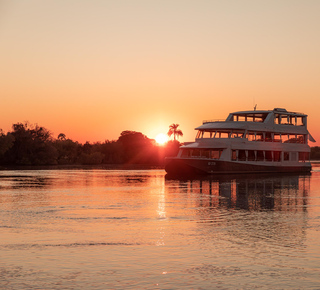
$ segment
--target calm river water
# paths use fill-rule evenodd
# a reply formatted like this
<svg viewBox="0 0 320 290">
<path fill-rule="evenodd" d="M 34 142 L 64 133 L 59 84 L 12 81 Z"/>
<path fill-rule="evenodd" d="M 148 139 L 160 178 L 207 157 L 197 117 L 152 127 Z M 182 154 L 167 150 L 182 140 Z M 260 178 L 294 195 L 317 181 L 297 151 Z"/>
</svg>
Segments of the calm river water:
<svg viewBox="0 0 320 290">
<path fill-rule="evenodd" d="M 26 171 L 0 171 L 0 289 L 232 289 L 320 289 L 320 167 L 315 166 L 311 175 L 303 176 L 288 175 L 262 176 L 243 175 L 189 180 L 167 179 L 163 170 L 60 170 Z"/>
</svg>

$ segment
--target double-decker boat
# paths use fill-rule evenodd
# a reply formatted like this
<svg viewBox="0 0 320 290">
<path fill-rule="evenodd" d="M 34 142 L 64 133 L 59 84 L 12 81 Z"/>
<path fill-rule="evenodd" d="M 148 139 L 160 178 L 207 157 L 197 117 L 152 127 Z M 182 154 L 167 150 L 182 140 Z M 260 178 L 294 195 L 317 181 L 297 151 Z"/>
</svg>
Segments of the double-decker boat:
<svg viewBox="0 0 320 290">
<path fill-rule="evenodd" d="M 202 125 L 196 128 L 197 132 L 195 142 L 191 143 L 186 143 L 180 147 L 177 157 L 168 157 L 165 161 L 165 170 L 170 174 L 205 174 L 226 173 L 271 172 L 311 172 L 310 153 L 310 148 L 308 144 L 308 140 L 316 142 L 307 130 L 307 115 L 295 112 L 290 112 L 285 109 L 280 108 L 276 108 L 272 110 L 264 110 L 242 111 L 230 113 L 225 121 L 204 121 Z"/>
</svg>

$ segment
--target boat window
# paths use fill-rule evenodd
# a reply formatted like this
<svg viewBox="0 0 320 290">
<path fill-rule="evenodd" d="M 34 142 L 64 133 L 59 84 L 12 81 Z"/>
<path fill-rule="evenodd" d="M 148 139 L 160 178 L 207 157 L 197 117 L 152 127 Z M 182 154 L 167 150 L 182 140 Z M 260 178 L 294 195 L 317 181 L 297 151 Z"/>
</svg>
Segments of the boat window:
<svg viewBox="0 0 320 290">
<path fill-rule="evenodd" d="M 219 131 L 215 132 L 215 134 L 213 134 L 213 138 L 229 138 L 230 134 L 230 131 Z"/>
<path fill-rule="evenodd" d="M 298 160 L 298 156 L 297 152 L 291 152 L 291 161 L 297 161 Z"/>
<path fill-rule="evenodd" d="M 289 152 L 284 152 L 283 156 L 282 158 L 282 152 L 280 151 L 273 151 L 253 150 L 232 150 L 231 160 L 236 161 L 236 160 L 241 161 L 262 161 L 277 162 L 281 162 L 283 157 L 283 161 L 289 161 Z M 304 152 L 300 152 L 299 155 L 299 161 L 303 162 L 309 158 L 309 153 Z M 293 157 L 294 158 L 298 158 L 297 152 L 293 152 L 291 153 Z"/>
<path fill-rule="evenodd" d="M 253 150 L 248 150 L 248 161 L 255 161 L 256 160 L 255 151 Z"/>
<path fill-rule="evenodd" d="M 309 156 L 309 152 L 299 152 L 299 162 L 303 162 L 308 161 L 310 157 Z"/>
<path fill-rule="evenodd" d="M 282 124 L 287 125 L 292 125 L 292 123 L 290 123 L 291 120 L 289 115 L 284 115 L 282 118 Z"/>
<path fill-rule="evenodd" d="M 181 157 L 189 157 L 190 155 L 190 150 L 186 149 L 183 149 L 181 155 Z"/>
<path fill-rule="evenodd" d="M 218 132 L 218 137 L 221 138 L 229 138 L 229 132 Z"/>
<path fill-rule="evenodd" d="M 289 125 L 293 125 L 293 120 L 292 116 L 291 116 L 287 114 L 275 114 L 274 123 L 276 124 Z"/>
<path fill-rule="evenodd" d="M 273 160 L 272 155 L 272 151 L 265 151 L 265 160 L 268 161 L 272 161 Z"/>
<path fill-rule="evenodd" d="M 231 138 L 242 138 L 244 134 L 243 130 L 241 133 L 241 131 L 237 132 L 238 131 L 233 131 L 231 134 Z"/>
<path fill-rule="evenodd" d="M 260 150 L 258 150 L 257 153 L 257 161 L 264 161 L 264 151 Z"/>
<path fill-rule="evenodd" d="M 238 160 L 241 161 L 246 161 L 246 151 L 244 150 L 239 150 L 238 155 Z"/>
<path fill-rule="evenodd" d="M 302 134 L 285 134 L 266 132 L 267 133 L 257 132 L 259 133 L 251 132 L 247 132 L 245 136 L 248 140 L 249 141 L 258 141 L 273 142 L 294 143 L 306 144 L 306 139 L 307 141 L 306 135 Z M 245 133 L 241 133 L 233 132 L 230 134 L 232 138 L 243 137 Z M 219 138 L 227 138 L 228 133 L 220 132 L 218 132 L 217 137 L 222 136 Z"/>
<path fill-rule="evenodd" d="M 232 121 L 243 122 L 264 122 L 268 113 L 243 113 L 241 114 L 234 114 L 231 119 Z"/>
<path fill-rule="evenodd" d="M 220 159 L 223 149 L 213 149 L 215 150 L 207 149 L 183 149 L 181 155 L 181 157 L 186 157 L 197 158 L 201 157 L 203 158 Z"/>
<path fill-rule="evenodd" d="M 296 126 L 303 126 L 304 125 L 303 118 L 304 117 L 296 117 Z"/>
<path fill-rule="evenodd" d="M 201 151 L 198 149 L 193 149 L 191 155 L 193 157 L 200 157 L 201 155 Z"/>
<path fill-rule="evenodd" d="M 306 136 L 302 134 L 297 135 L 293 134 L 289 134 L 285 137 L 286 141 L 285 139 L 284 143 L 296 143 L 305 144 L 306 142 Z"/>
<path fill-rule="evenodd" d="M 256 141 L 263 141 L 264 140 L 264 136 L 263 135 L 265 134 L 261 133 L 256 133 Z"/>
<path fill-rule="evenodd" d="M 246 121 L 246 117 L 245 116 L 241 116 L 240 114 L 240 116 L 238 115 L 236 119 L 237 121 L 242 122 Z"/>
<path fill-rule="evenodd" d="M 249 141 L 254 141 L 255 139 L 255 133 L 253 132 L 248 132 L 246 137 L 248 140 Z"/>
<path fill-rule="evenodd" d="M 197 139 L 200 138 L 201 134 L 201 133 L 200 129 L 197 133 L 196 137 Z"/>
<path fill-rule="evenodd" d="M 281 142 L 282 138 L 281 139 L 281 134 L 275 133 L 274 134 L 273 141 L 276 142 Z"/>
<path fill-rule="evenodd" d="M 221 155 L 222 151 L 223 150 L 217 149 L 219 150 L 211 150 L 211 158 L 214 159 L 219 159 Z"/>
<path fill-rule="evenodd" d="M 283 143 L 296 143 L 297 142 L 296 137 L 296 135 L 294 134 L 288 134 L 288 140 L 287 140 Z"/>
<path fill-rule="evenodd" d="M 305 141 L 305 139 L 304 135 L 297 135 L 297 143 L 303 144 L 307 143 Z"/>
<path fill-rule="evenodd" d="M 265 133 L 265 141 L 267 142 L 271 142 L 272 140 L 272 134 L 270 132 L 266 132 L 268 133 Z"/>
<path fill-rule="evenodd" d="M 299 152 L 299 162 L 304 162 L 305 160 L 305 153 L 303 152 Z"/>
<path fill-rule="evenodd" d="M 306 116 L 297 116 L 285 114 L 275 114 L 274 118 L 274 122 L 275 124 L 288 125 L 302 126 L 305 125 Z"/>
<path fill-rule="evenodd" d="M 209 149 L 205 149 L 201 151 L 201 157 L 210 158 L 210 150 Z"/>
<path fill-rule="evenodd" d="M 289 152 L 284 152 L 283 157 L 284 162 L 285 161 L 289 161 Z"/>
<path fill-rule="evenodd" d="M 206 131 L 204 131 L 202 137 L 203 138 L 212 138 L 212 132 Z"/>
<path fill-rule="evenodd" d="M 280 162 L 281 160 L 281 152 L 279 151 L 274 151 L 273 154 L 273 160 L 276 162 Z"/>
<path fill-rule="evenodd" d="M 289 138 L 289 134 L 282 134 L 281 137 L 283 143 L 290 143 L 287 141 L 291 138 Z"/>
<path fill-rule="evenodd" d="M 232 160 L 235 161 L 237 160 L 237 150 L 232 150 Z"/>
</svg>

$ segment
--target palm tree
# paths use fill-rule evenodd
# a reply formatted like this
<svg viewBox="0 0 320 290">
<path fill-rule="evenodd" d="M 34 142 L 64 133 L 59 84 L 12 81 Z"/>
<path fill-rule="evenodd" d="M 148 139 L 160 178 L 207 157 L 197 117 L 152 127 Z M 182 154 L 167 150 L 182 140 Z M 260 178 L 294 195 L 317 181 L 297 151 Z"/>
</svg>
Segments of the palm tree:
<svg viewBox="0 0 320 290">
<path fill-rule="evenodd" d="M 169 126 L 169 130 L 167 134 L 170 138 L 172 134 L 174 137 L 174 141 L 176 141 L 176 137 L 183 136 L 183 134 L 181 130 L 179 129 L 178 128 L 179 124 L 172 124 Z"/>
</svg>

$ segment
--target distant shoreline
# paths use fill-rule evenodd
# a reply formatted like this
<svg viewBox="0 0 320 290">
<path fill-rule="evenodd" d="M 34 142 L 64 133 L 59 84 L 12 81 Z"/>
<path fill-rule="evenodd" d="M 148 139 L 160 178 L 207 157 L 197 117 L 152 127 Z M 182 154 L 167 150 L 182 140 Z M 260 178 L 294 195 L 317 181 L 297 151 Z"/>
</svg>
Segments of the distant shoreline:
<svg viewBox="0 0 320 290">
<path fill-rule="evenodd" d="M 136 164 L 111 164 L 89 165 L 80 165 L 34 165 L 12 166 L 0 166 L 0 171 L 17 170 L 94 170 L 92 169 L 99 170 L 139 170 L 164 169 L 164 165 L 158 165 Z M 313 160 L 309 162 L 311 162 L 312 166 L 316 167 L 320 167 L 320 160 Z"/>
<path fill-rule="evenodd" d="M 156 165 L 134 164 L 101 164 L 99 165 L 35 165 L 13 166 L 0 166 L 0 171 L 13 170 L 90 170 L 94 169 L 109 170 L 141 170 L 160 169 L 164 169 L 164 166 Z"/>
</svg>

